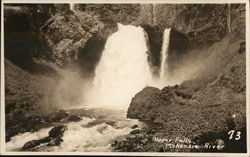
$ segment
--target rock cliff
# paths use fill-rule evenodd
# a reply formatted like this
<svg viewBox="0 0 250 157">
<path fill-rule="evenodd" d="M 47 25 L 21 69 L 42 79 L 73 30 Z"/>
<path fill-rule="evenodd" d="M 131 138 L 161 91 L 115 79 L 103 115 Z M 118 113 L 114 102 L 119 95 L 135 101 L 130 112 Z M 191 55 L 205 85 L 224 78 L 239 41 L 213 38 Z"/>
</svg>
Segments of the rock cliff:
<svg viewBox="0 0 250 157">
<path fill-rule="evenodd" d="M 86 43 L 93 35 L 101 32 L 104 28 L 103 23 L 96 18 L 86 13 L 78 11 L 69 11 L 71 10 L 65 12 L 57 14 L 47 21 L 41 28 L 42 32 L 49 44 L 52 49 L 52 55 L 54 62 L 60 66 L 64 66 L 75 61 L 77 61 L 80 50 L 84 48 Z"/>
<path fill-rule="evenodd" d="M 160 56 L 161 45 L 163 32 L 165 28 L 172 28 L 169 47 L 168 61 L 169 65 L 168 69 L 170 73 L 178 68 L 175 66 L 181 65 L 180 61 L 185 57 L 185 54 L 190 52 L 191 49 L 207 49 L 213 44 L 223 39 L 230 31 L 240 38 L 244 40 L 244 31 L 241 31 L 245 26 L 243 18 L 244 18 L 245 6 L 244 4 L 207 4 L 209 5 L 201 4 L 142 4 L 141 7 L 140 13 L 137 20 L 134 24 L 144 26 L 145 31 L 148 33 L 149 39 L 149 59 L 153 72 L 158 75 Z M 236 26 L 235 22 L 238 22 L 238 28 L 233 28 Z"/>
</svg>

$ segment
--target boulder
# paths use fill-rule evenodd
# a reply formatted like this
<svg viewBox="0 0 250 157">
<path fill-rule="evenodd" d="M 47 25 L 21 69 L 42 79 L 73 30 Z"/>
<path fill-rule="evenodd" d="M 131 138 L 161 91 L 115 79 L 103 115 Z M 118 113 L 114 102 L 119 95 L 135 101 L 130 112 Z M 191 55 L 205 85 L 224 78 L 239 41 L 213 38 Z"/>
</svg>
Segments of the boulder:
<svg viewBox="0 0 250 157">
<path fill-rule="evenodd" d="M 177 90 L 175 90 L 175 94 L 178 96 L 182 97 L 184 99 L 191 99 L 192 97 L 192 95 L 187 93 L 182 92 Z"/>
<path fill-rule="evenodd" d="M 133 129 L 138 128 L 138 125 L 135 125 L 131 127 Z"/>
<path fill-rule="evenodd" d="M 56 122 L 58 122 L 64 119 L 65 117 L 66 119 L 69 115 L 66 111 L 62 110 L 60 110 L 54 113 L 53 114 L 50 118 L 49 116 L 49 121 Z"/>
<path fill-rule="evenodd" d="M 155 134 L 156 133 L 155 129 L 148 128 L 146 131 L 146 134 Z"/>
<path fill-rule="evenodd" d="M 29 150 L 38 146 L 41 144 L 50 142 L 51 140 L 51 138 L 49 137 L 45 137 L 45 138 L 38 140 L 33 140 L 25 143 L 22 149 L 25 150 Z"/>
<path fill-rule="evenodd" d="M 145 144 L 150 140 L 147 138 L 143 138 L 145 139 L 141 140 L 141 143 Z"/>
<path fill-rule="evenodd" d="M 79 118 L 79 117 L 74 115 L 70 115 L 68 119 L 68 121 L 70 121 L 77 122 L 81 120 L 81 118 Z"/>
<path fill-rule="evenodd" d="M 131 131 L 130 134 L 139 134 L 140 132 L 140 130 L 138 129 Z"/>
<path fill-rule="evenodd" d="M 55 138 L 51 140 L 47 145 L 48 146 L 58 146 L 64 141 L 60 138 Z"/>
<path fill-rule="evenodd" d="M 31 140 L 33 141 L 26 142 L 23 147 L 22 149 L 25 150 L 27 150 L 35 147 L 41 144 L 39 141 L 40 140 Z"/>
<path fill-rule="evenodd" d="M 140 118 L 144 117 L 147 118 L 143 120 L 151 120 L 153 117 L 150 116 L 151 112 L 155 110 L 155 106 L 159 106 L 158 107 L 164 104 L 168 104 L 168 99 L 165 99 L 165 95 L 162 93 L 160 89 L 153 87 L 145 87 L 142 91 L 136 94 L 133 98 L 130 105 L 128 109 L 127 116 L 129 118 Z"/>
<path fill-rule="evenodd" d="M 143 28 L 147 34 L 148 44 L 149 53 L 148 58 L 150 65 L 150 67 L 154 75 L 159 75 L 160 59 L 161 57 L 159 52 L 161 51 L 162 41 L 163 30 L 156 26 L 144 25 L 142 25 Z"/>
<path fill-rule="evenodd" d="M 68 122 L 77 122 L 81 120 L 81 118 L 77 116 L 73 115 L 70 115 L 66 117 L 61 120 L 61 121 Z"/>
<path fill-rule="evenodd" d="M 65 132 L 66 128 L 66 126 L 62 125 L 58 126 L 57 126 L 53 128 L 49 131 L 49 137 L 54 138 L 61 138 L 62 137 L 64 132 Z"/>
</svg>

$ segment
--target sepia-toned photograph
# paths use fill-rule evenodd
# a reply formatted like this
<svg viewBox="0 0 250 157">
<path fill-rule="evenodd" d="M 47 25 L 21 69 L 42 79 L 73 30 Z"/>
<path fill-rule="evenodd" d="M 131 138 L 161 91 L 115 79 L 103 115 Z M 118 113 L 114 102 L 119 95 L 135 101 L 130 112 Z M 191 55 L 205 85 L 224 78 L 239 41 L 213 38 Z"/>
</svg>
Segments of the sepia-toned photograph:
<svg viewBox="0 0 250 157">
<path fill-rule="evenodd" d="M 96 154 L 107 153 L 114 155 L 124 154 L 156 153 L 161 155 L 175 153 L 184 153 L 190 155 L 201 153 L 208 155 L 229 153 L 245 155 L 249 155 L 247 130 L 249 85 L 249 45 L 249 2 L 245 1 L 234 2 L 216 1 L 185 3 L 163 1 L 149 2 L 145 0 L 131 2 L 118 1 L 112 2 L 107 0 L 72 2 L 68 1 L 57 3 L 47 0 L 32 3 L 27 1 L 15 2 L 6 0 L 2 1 L 1 66 L 1 153 L 6 154 L 31 153 L 77 153 L 81 154 L 90 153 Z"/>
</svg>

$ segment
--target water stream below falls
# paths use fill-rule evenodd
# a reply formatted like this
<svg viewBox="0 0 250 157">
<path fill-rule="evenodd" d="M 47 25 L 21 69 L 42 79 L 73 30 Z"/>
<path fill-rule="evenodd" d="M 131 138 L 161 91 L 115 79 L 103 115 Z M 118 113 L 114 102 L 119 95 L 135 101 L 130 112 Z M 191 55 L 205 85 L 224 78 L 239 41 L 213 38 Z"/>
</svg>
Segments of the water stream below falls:
<svg viewBox="0 0 250 157">
<path fill-rule="evenodd" d="M 97 151 L 104 151 L 102 152 L 112 151 L 111 143 L 121 137 L 128 134 L 133 130 L 132 127 L 136 125 L 140 126 L 142 124 L 138 120 L 128 119 L 126 117 L 126 112 L 119 110 L 93 109 L 90 110 L 86 109 L 74 109 L 68 112 L 72 112 L 82 118 L 82 121 L 76 122 L 62 123 L 66 126 L 66 130 L 63 135 L 62 139 L 63 141 L 60 146 L 47 146 L 46 144 L 42 144 L 36 147 L 31 151 L 52 152 L 50 151 L 61 152 L 75 152 L 73 151 L 81 152 L 86 151 L 90 152 Z M 11 138 L 10 142 L 6 143 L 6 151 L 22 151 L 22 148 L 26 142 L 27 142 L 44 138 L 48 136 L 48 132 L 54 127 L 47 127 L 40 130 L 36 132 L 31 132 L 21 133 Z M 83 116 L 87 112 L 89 113 Z M 57 125 L 61 125 L 58 122 Z"/>
<path fill-rule="evenodd" d="M 153 78 L 148 61 L 148 51 L 146 35 L 143 28 L 129 25 L 118 24 L 118 31 L 110 36 L 107 41 L 99 63 L 96 68 L 95 73 L 95 77 L 91 87 L 84 92 L 85 100 L 83 103 L 83 109 L 78 109 L 76 114 L 83 113 L 89 113 L 88 116 L 84 115 L 81 115 L 82 120 L 78 122 L 73 122 L 65 124 L 67 128 L 62 138 L 63 140 L 60 146 L 42 146 L 37 148 L 36 151 L 112 151 L 111 144 L 116 139 L 128 134 L 134 129 L 130 128 L 135 125 L 141 125 L 137 120 L 126 119 L 126 112 L 133 96 L 147 86 L 155 86 L 161 88 L 167 84 L 163 84 L 166 77 L 166 70 L 167 52 L 170 29 L 164 31 L 162 51 L 161 52 L 162 58 L 160 79 L 156 81 Z M 49 131 L 52 127 L 44 128 L 36 132 L 28 132 L 17 135 L 11 138 L 11 141 L 6 144 L 8 151 L 21 151 L 21 149 L 26 142 L 43 138 L 47 136 Z M 99 108 L 110 109 L 105 114 L 101 113 L 103 110 Z M 91 112 L 87 109 L 94 109 L 94 112 Z M 112 121 L 112 123 L 107 123 L 107 121 Z"/>
</svg>

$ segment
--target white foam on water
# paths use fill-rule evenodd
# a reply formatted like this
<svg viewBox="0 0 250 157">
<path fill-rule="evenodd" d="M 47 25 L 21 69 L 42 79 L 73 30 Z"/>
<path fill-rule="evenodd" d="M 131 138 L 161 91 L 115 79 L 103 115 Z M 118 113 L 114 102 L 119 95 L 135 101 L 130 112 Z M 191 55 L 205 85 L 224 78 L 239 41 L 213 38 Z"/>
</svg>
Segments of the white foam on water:
<svg viewBox="0 0 250 157">
<path fill-rule="evenodd" d="M 21 133 L 17 135 L 12 137 L 10 141 L 6 143 L 6 151 L 20 151 L 26 142 L 33 140 L 35 140 L 43 138 L 48 136 L 48 134 L 49 130 L 53 127 L 49 127 L 49 128 L 40 129 L 39 131 L 35 132 L 29 132 Z"/>
<path fill-rule="evenodd" d="M 63 142 L 60 147 L 56 148 L 59 149 L 56 151 L 110 151 L 112 150 L 111 145 L 112 142 L 119 137 L 125 135 L 129 134 L 130 131 L 132 131 L 131 126 L 131 121 L 127 122 L 122 122 L 124 123 L 123 127 L 114 127 L 105 123 L 102 123 L 94 126 L 90 128 L 87 128 L 83 127 L 77 123 L 72 123 L 68 125 L 68 128 L 63 137 Z"/>
<path fill-rule="evenodd" d="M 49 151 L 62 152 L 72 152 L 76 151 L 80 152 L 103 151 L 112 151 L 111 143 L 115 140 L 120 137 L 128 134 L 132 131 L 131 127 L 134 125 L 141 125 L 137 120 L 127 119 L 122 121 L 118 121 L 112 126 L 104 122 L 102 123 L 91 126 L 87 126 L 91 122 L 93 122 L 97 119 L 91 118 L 83 117 L 81 121 L 77 122 L 73 122 L 66 124 L 67 128 L 62 138 L 63 141 L 60 146 L 50 146 L 42 145 L 37 147 L 36 151 L 44 151 L 51 152 Z M 50 128 L 42 129 L 38 131 L 33 133 L 29 132 L 17 135 L 11 138 L 11 141 L 6 144 L 7 151 L 21 151 L 24 144 L 29 141 L 33 140 L 37 140 L 48 136 L 48 133 L 52 127 Z"/>
</svg>

